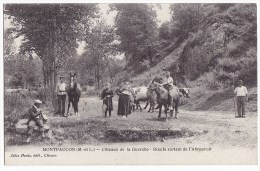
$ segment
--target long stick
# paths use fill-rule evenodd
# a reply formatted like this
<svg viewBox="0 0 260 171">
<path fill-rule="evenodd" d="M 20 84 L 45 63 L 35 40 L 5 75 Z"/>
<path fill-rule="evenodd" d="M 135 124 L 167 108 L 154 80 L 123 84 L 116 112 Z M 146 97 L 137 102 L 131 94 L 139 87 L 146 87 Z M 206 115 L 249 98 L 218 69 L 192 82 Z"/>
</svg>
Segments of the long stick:
<svg viewBox="0 0 260 171">
<path fill-rule="evenodd" d="M 106 117 L 105 116 L 104 103 L 104 101 L 102 101 L 103 105 L 102 103 L 102 116 Z"/>
<path fill-rule="evenodd" d="M 234 101 L 234 107 L 235 119 L 237 117 L 237 113 L 236 104 L 236 96 L 235 94 L 233 99 Z M 233 75 L 233 94 L 235 89 L 234 80 L 234 73 Z"/>
</svg>

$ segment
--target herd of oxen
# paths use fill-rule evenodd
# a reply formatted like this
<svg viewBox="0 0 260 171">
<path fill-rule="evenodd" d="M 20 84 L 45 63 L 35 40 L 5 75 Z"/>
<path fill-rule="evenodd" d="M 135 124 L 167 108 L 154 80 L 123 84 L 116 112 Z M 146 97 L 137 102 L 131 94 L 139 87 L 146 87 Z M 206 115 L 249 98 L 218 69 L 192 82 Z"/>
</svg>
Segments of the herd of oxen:
<svg viewBox="0 0 260 171">
<path fill-rule="evenodd" d="M 144 109 L 146 109 L 150 103 L 150 106 L 148 110 L 148 112 L 154 112 L 155 109 L 159 109 L 159 113 L 158 118 L 161 118 L 161 115 L 162 107 L 164 107 L 164 111 L 166 115 L 166 120 L 167 118 L 167 112 L 169 109 L 169 103 L 170 105 L 169 97 L 169 93 L 167 89 L 159 83 L 154 81 L 147 87 L 143 86 L 139 87 L 136 87 L 132 88 L 132 92 L 130 96 L 131 105 L 133 110 L 138 109 L 142 111 L 143 110 L 140 104 L 140 102 L 146 102 Z M 179 88 L 175 87 L 172 89 L 173 93 L 172 92 L 173 99 L 173 106 L 174 104 L 173 110 L 170 110 L 170 116 L 172 117 L 175 109 L 175 117 L 177 120 L 178 116 L 178 108 L 180 100 L 181 97 L 190 98 L 188 88 Z M 157 104 L 157 107 L 154 106 Z"/>
</svg>

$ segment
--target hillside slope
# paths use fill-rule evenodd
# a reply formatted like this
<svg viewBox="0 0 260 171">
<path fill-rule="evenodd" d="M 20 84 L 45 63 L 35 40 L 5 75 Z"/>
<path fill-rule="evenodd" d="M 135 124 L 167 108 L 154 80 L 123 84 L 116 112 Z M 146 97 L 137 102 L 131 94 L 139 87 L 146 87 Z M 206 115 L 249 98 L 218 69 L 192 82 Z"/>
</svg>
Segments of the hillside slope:
<svg viewBox="0 0 260 171">
<path fill-rule="evenodd" d="M 251 111 L 257 111 L 257 67 L 256 63 L 257 59 L 256 38 L 256 6 L 253 4 L 237 4 L 228 8 L 209 15 L 206 18 L 201 24 L 200 29 L 196 32 L 191 32 L 174 50 L 155 66 L 131 78 L 134 86 L 143 85 L 148 85 L 154 77 L 162 77 L 162 70 L 166 69 L 170 71 L 172 76 L 179 87 L 185 86 L 190 88 L 191 99 L 182 99 L 183 107 L 192 110 L 234 110 L 233 90 L 232 85 L 239 79 L 244 80 L 245 84 L 249 89 L 249 101 L 246 108 Z M 176 65 L 180 68 L 180 72 L 176 72 Z"/>
</svg>

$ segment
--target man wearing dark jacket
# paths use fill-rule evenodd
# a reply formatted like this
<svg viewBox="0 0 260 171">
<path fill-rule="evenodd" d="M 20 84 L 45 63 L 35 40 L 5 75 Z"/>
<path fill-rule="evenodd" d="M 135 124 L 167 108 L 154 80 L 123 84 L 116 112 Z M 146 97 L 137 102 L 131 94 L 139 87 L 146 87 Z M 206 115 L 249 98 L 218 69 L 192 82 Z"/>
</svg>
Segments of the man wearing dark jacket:
<svg viewBox="0 0 260 171">
<path fill-rule="evenodd" d="M 29 113 L 28 128 L 28 138 L 26 142 L 28 142 L 29 143 L 31 139 L 32 133 L 34 129 L 35 126 L 37 126 L 39 127 L 39 131 L 40 131 L 43 138 L 45 137 L 44 130 L 44 121 L 42 117 L 42 109 L 41 111 L 40 107 L 42 103 L 40 100 L 35 100 L 34 105 L 29 109 Z"/>
</svg>

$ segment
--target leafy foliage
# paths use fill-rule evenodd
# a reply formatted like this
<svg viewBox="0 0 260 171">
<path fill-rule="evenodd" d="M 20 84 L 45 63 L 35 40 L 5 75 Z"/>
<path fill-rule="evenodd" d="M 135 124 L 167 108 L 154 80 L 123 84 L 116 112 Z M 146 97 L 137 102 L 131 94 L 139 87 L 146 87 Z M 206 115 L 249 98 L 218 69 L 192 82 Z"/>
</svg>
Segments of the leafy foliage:
<svg viewBox="0 0 260 171">
<path fill-rule="evenodd" d="M 24 37 L 22 44 L 20 48 L 20 53 L 24 54 L 27 53 L 31 54 L 35 53 L 43 62 L 44 85 L 50 87 L 53 93 L 53 103 L 55 106 L 55 96 L 54 92 L 57 80 L 57 76 L 58 70 L 62 69 L 64 64 L 68 58 L 70 58 L 74 56 L 78 45 L 77 40 L 85 36 L 89 30 L 91 18 L 94 17 L 97 9 L 95 4 L 6 4 L 4 7 L 4 13 L 11 19 L 15 29 L 17 37 L 22 36 Z"/>
<path fill-rule="evenodd" d="M 5 75 L 8 75 L 12 77 L 11 78 L 8 83 L 6 80 L 5 85 L 5 86 L 10 87 L 16 88 L 19 87 L 29 88 L 31 87 L 38 86 L 42 81 L 43 76 L 41 68 L 42 68 L 42 64 L 40 60 L 36 58 L 33 58 L 27 55 L 23 55 L 17 54 L 12 58 L 4 61 L 5 68 L 4 69 Z M 39 69 L 34 69 L 37 68 Z"/>
<path fill-rule="evenodd" d="M 152 64 L 152 58 L 155 51 L 154 46 L 155 37 L 157 34 L 158 30 L 156 22 L 156 14 L 151 5 L 147 4 L 114 4 L 110 5 L 112 10 L 118 11 L 117 15 L 115 19 L 115 24 L 117 29 L 116 32 L 119 36 L 121 41 L 118 49 L 126 54 L 128 65 L 132 65 L 137 62 L 138 63 L 144 59 L 148 59 Z"/>
<path fill-rule="evenodd" d="M 248 84 L 256 83 L 256 77 L 254 78 L 253 74 L 250 78 L 253 80 L 249 81 L 244 75 L 249 72 L 252 74 L 252 70 L 248 71 L 248 68 L 256 62 L 256 6 L 253 4 L 228 4 L 226 6 L 211 4 L 207 6 L 203 5 L 199 8 L 206 13 L 201 13 L 205 16 L 201 16 L 203 19 L 197 31 L 187 30 L 185 31 L 189 32 L 188 42 L 184 48 L 179 59 L 180 62 L 181 72 L 187 79 L 195 80 L 206 72 L 214 72 L 214 79 L 225 87 L 232 83 L 233 75 L 237 75 L 236 79 L 242 79 L 247 80 Z M 206 18 L 209 14 L 209 12 L 205 12 L 209 9 L 209 7 L 213 8 L 218 7 L 214 14 L 210 13 L 210 17 Z M 190 13 L 184 7 L 181 12 L 181 6 L 179 9 L 180 14 L 186 15 Z M 198 20 L 197 18 L 193 18 L 193 22 Z M 176 16 L 173 20 L 177 20 Z M 255 71 L 256 74 L 256 68 L 253 67 Z"/>
<path fill-rule="evenodd" d="M 172 4 L 170 7 L 171 12 L 172 16 L 172 20 L 173 26 L 172 31 L 173 35 L 178 36 L 176 35 L 182 36 L 186 36 L 188 33 L 198 31 L 198 30 L 200 27 L 202 16 L 201 4 Z"/>
<path fill-rule="evenodd" d="M 84 75 L 84 73 L 92 73 L 87 76 L 88 78 L 84 81 L 86 82 L 91 79 L 95 80 L 99 89 L 101 81 L 111 82 L 114 75 L 119 72 L 120 68 L 116 62 L 116 59 L 111 58 L 117 54 L 116 48 L 117 44 L 115 29 L 113 27 L 106 25 L 105 20 L 98 20 L 95 24 L 91 29 L 89 34 L 85 40 L 86 44 L 85 51 L 81 56 L 79 60 L 79 65 L 81 69 L 80 73 Z"/>
<path fill-rule="evenodd" d="M 4 31 L 4 49 L 3 56 L 4 54 L 4 59 L 7 60 L 13 57 L 15 53 L 14 45 L 15 35 L 13 33 L 13 28 L 9 28 L 5 30 Z"/>
</svg>

